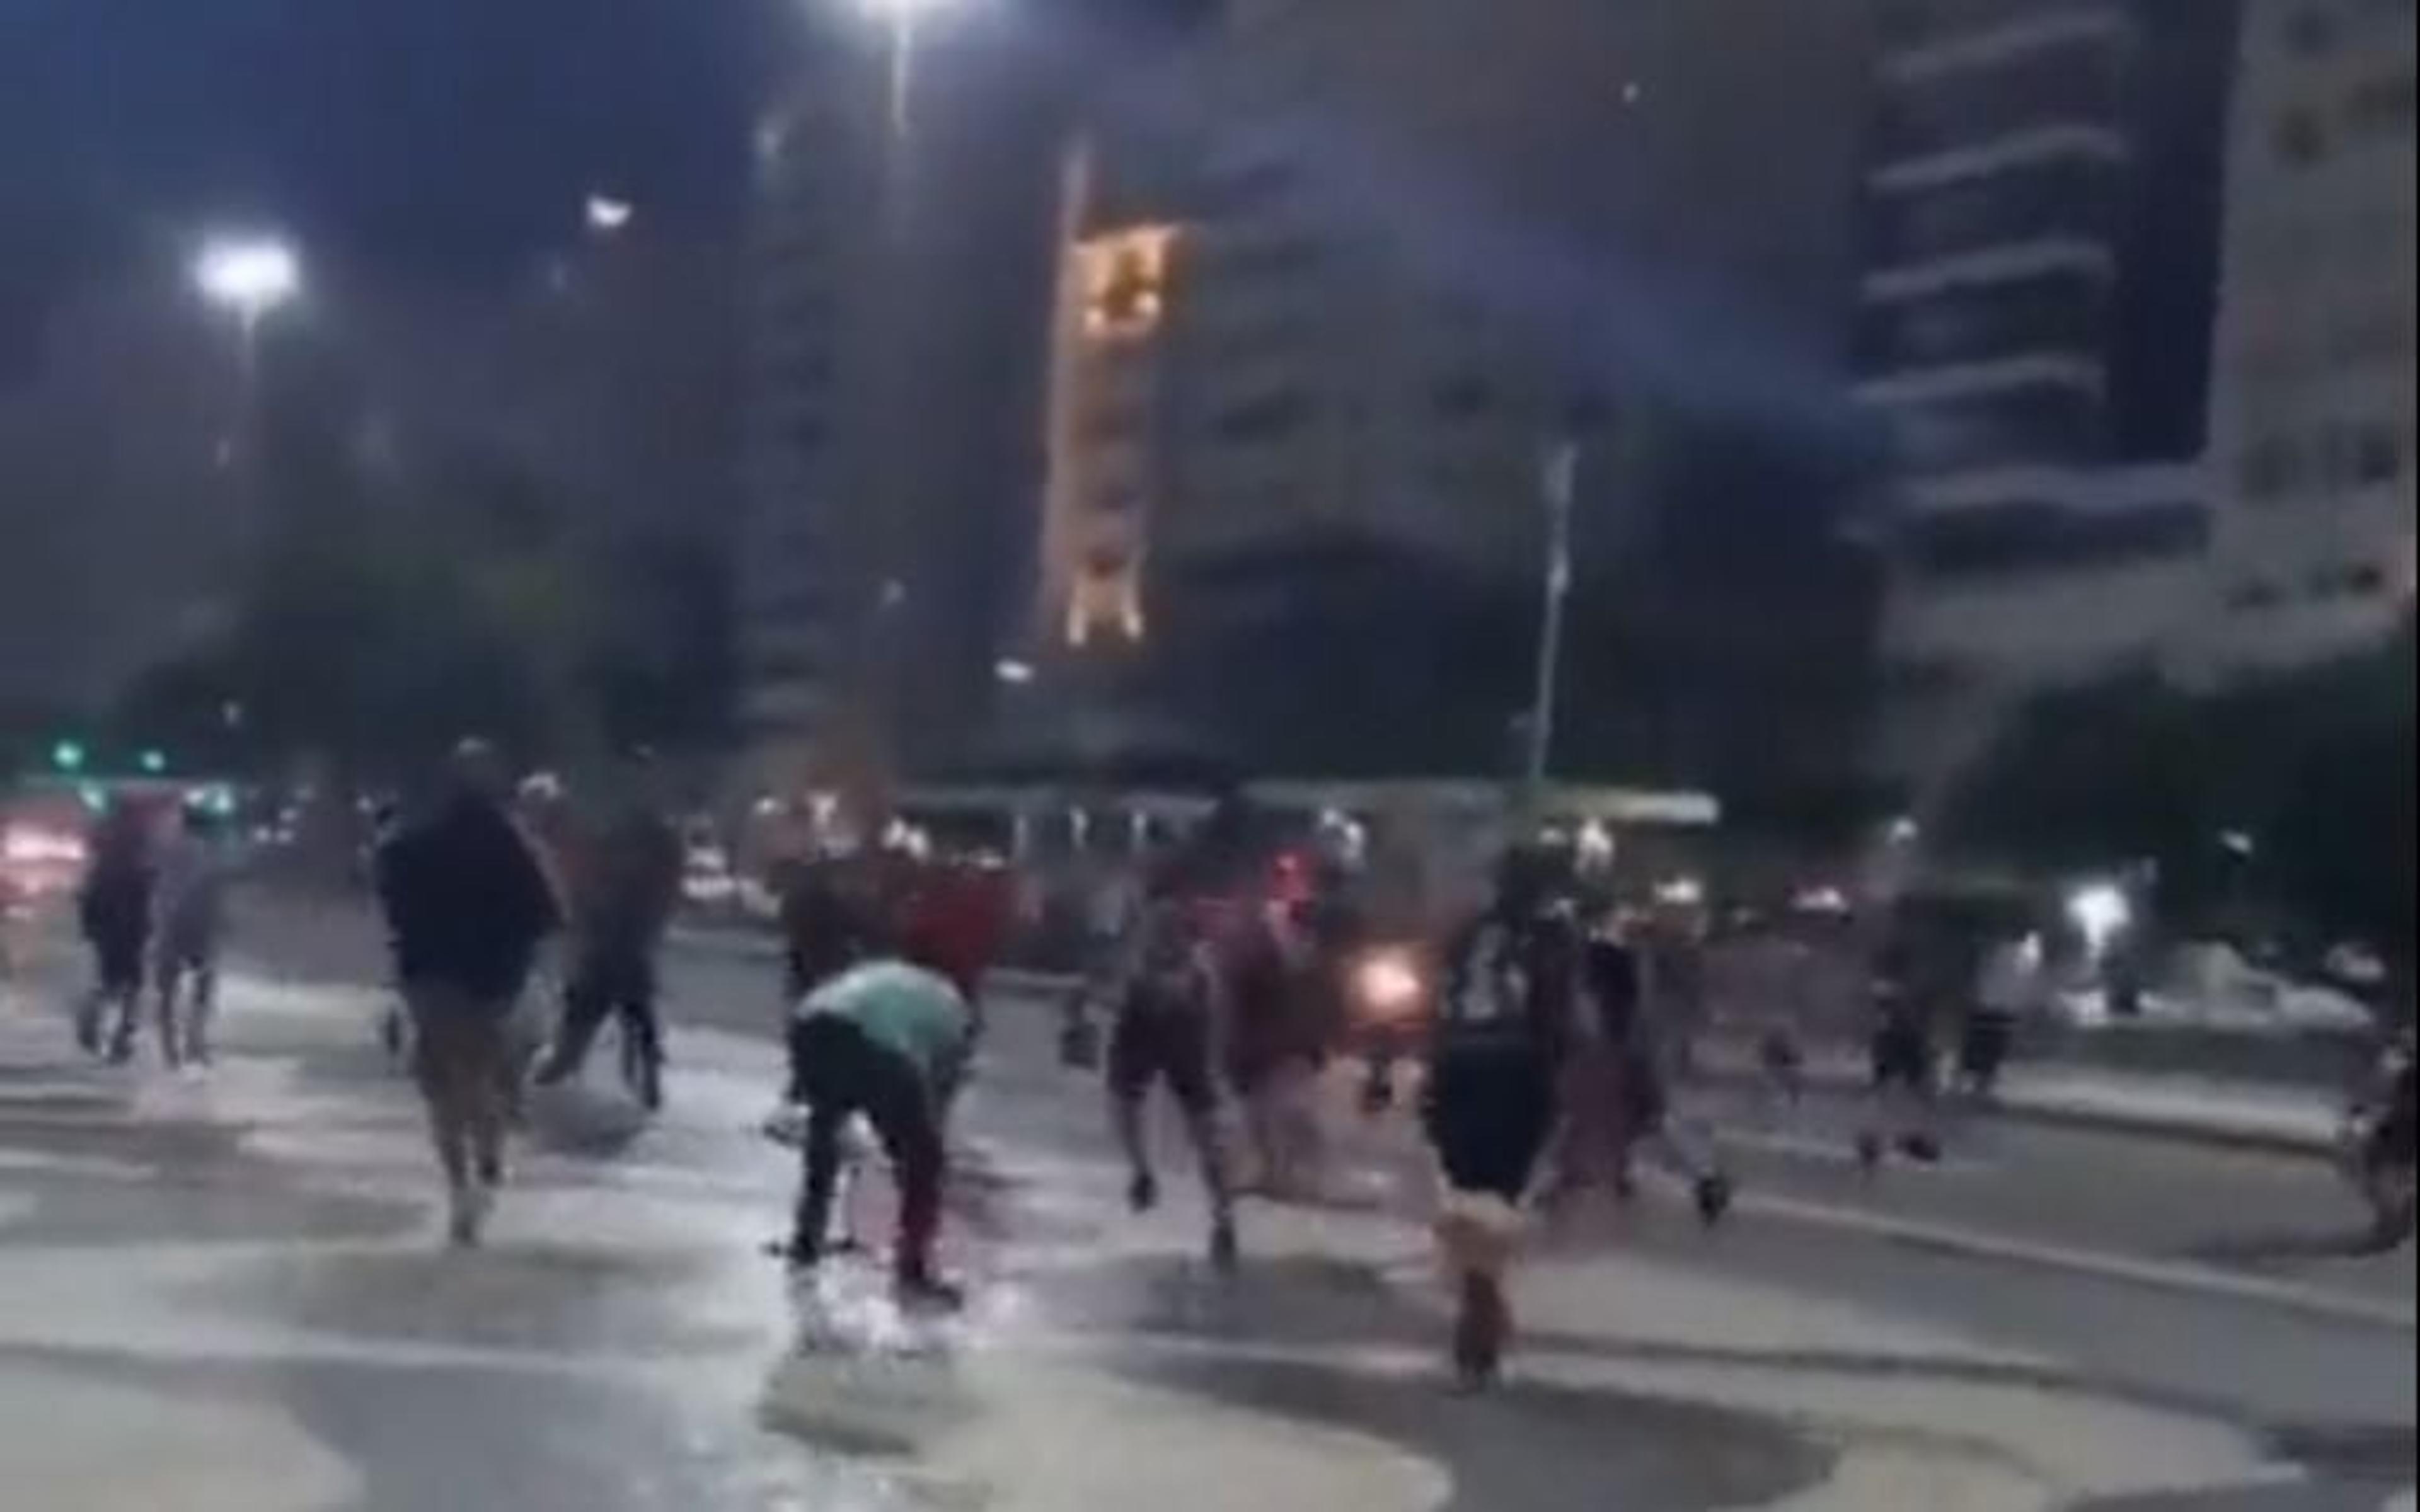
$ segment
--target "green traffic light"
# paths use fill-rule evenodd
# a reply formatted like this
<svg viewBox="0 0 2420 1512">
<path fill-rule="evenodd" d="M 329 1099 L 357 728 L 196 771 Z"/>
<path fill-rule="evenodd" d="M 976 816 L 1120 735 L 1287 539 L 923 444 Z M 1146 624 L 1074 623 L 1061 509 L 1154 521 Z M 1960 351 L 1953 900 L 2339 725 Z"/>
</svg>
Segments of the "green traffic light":
<svg viewBox="0 0 2420 1512">
<path fill-rule="evenodd" d="M 64 738 L 54 745 L 51 755 L 54 766 L 63 772 L 80 772 L 85 766 L 87 757 L 86 749 L 81 742 Z"/>
<path fill-rule="evenodd" d="M 157 748 L 148 748 L 142 751 L 139 756 L 139 763 L 144 772 L 152 775 L 158 775 L 164 772 L 167 766 L 167 761 L 164 753 Z"/>
</svg>

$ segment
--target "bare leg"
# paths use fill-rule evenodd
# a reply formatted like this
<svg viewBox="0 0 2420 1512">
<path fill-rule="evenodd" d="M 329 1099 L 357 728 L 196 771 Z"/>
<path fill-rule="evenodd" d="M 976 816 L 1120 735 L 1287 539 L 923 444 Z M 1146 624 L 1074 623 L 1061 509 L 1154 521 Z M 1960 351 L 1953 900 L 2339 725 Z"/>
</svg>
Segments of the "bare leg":
<svg viewBox="0 0 2420 1512">
<path fill-rule="evenodd" d="M 182 1045 L 178 1008 L 182 974 L 179 964 L 164 956 L 159 964 L 155 1003 L 156 1026 L 163 1063 L 172 1070 L 180 1066 Z"/>
<path fill-rule="evenodd" d="M 205 1066 L 212 1059 L 211 1041 L 216 1005 L 217 974 L 214 955 L 205 955 L 194 966 L 190 1014 L 186 1028 L 185 1049 L 190 1057 Z"/>
</svg>

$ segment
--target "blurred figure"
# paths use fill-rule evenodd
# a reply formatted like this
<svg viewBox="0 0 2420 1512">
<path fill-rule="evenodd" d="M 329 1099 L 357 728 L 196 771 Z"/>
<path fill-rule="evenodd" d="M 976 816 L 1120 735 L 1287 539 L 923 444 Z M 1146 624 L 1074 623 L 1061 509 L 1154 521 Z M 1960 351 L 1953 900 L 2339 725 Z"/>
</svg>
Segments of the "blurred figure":
<svg viewBox="0 0 2420 1512">
<path fill-rule="evenodd" d="M 414 1070 L 428 1111 L 432 1138 L 449 1192 L 449 1233 L 458 1245 L 476 1244 L 504 1177 L 512 1012 L 525 989 L 540 945 L 561 923 L 555 892 L 522 830 L 507 810 L 502 763 L 487 745 L 466 740 L 452 759 L 443 794 L 428 813 L 403 825 L 380 852 L 376 881 L 394 943 L 396 973 L 411 1020 Z"/>
<path fill-rule="evenodd" d="M 1126 962 L 1117 973 L 1115 1017 L 1108 1052 L 1107 1080 L 1114 1133 L 1129 1166 L 1128 1206 L 1139 1214 L 1156 1207 L 1160 1194 L 1145 1134 L 1145 1102 L 1154 1085 L 1164 1083 L 1179 1107 L 1211 1207 L 1210 1256 L 1222 1271 L 1235 1265 L 1237 1248 L 1231 1178 L 1219 1121 L 1212 1047 L 1220 984 L 1200 910 L 1164 883 L 1143 911 Z"/>
<path fill-rule="evenodd" d="M 1437 1224 L 1438 1240 L 1459 1296 L 1452 1351 L 1457 1376 L 1471 1389 L 1484 1388 L 1497 1379 L 1513 1324 L 1505 1281 L 1541 1156 L 1553 1139 L 1559 1117 L 1559 1084 L 1568 1048 L 1581 967 L 1577 935 L 1559 892 L 1557 857 L 1542 849 L 1524 849 L 1506 856 L 1491 904 L 1454 934 L 1447 952 L 1447 978 L 1431 1050 L 1423 1120 L 1446 1189 Z"/>
<path fill-rule="evenodd" d="M 958 990 L 973 1014 L 978 1038 L 984 1024 L 983 981 L 1006 945 L 1013 919 L 1013 900 L 1005 869 L 965 859 L 954 859 L 923 865 L 908 906 L 902 943 L 907 958 L 943 976 Z"/>
<path fill-rule="evenodd" d="M 95 835 L 90 861 L 78 896 L 80 932 L 94 954 L 96 983 L 79 1006 L 76 1022 L 78 1041 L 88 1054 L 105 1054 L 112 1062 L 124 1062 L 132 1057 L 137 1026 L 157 878 L 149 816 L 139 807 L 123 799 L 114 801 Z M 103 1043 L 103 1018 L 113 1006 L 116 1018 Z"/>
<path fill-rule="evenodd" d="M 1934 1027 L 1943 989 L 1936 951 L 1905 921 L 1895 921 L 1875 960 L 1870 978 L 1874 1022 L 1870 1042 L 1870 1099 L 1866 1119 L 1855 1138 L 1859 1163 L 1869 1173 L 1877 1169 L 1892 1148 L 1922 1165 L 1938 1162 L 1942 1150 L 1935 1126 L 1936 1060 Z"/>
<path fill-rule="evenodd" d="M 219 961 L 232 867 L 219 820 L 200 809 L 189 807 L 182 811 L 179 830 L 165 848 L 158 886 L 156 938 L 153 964 L 156 979 L 156 1013 L 163 1060 L 173 1068 L 187 1061 L 206 1067 L 211 1060 L 210 1032 L 214 1012 Z"/>
<path fill-rule="evenodd" d="M 947 1157 L 941 1112 L 970 1049 L 972 1019 L 965 1002 L 943 977 L 895 959 L 879 959 L 848 969 L 807 994 L 793 1009 L 788 1028 L 789 1102 L 805 1112 L 802 1180 L 787 1258 L 804 1271 L 819 1264 L 842 1164 L 844 1129 L 860 1115 L 870 1123 L 894 1165 L 900 1196 L 894 1277 L 902 1301 L 954 1310 L 963 1299 L 935 1270 L 933 1255 L 940 1216 Z"/>
<path fill-rule="evenodd" d="M 1959 1055 L 1960 1081 L 1966 1094 L 1977 1099 L 1990 1099 L 1996 1091 L 2001 1072 L 2013 1048 L 2020 1026 L 2047 1010 L 2051 988 L 2040 934 L 2032 933 L 2001 940 L 1986 953 L 1962 1027 Z"/>
<path fill-rule="evenodd" d="M 1320 950 L 1301 908 L 1274 903 L 1242 909 L 1216 949 L 1226 1008 L 1224 1072 L 1242 1115 L 1246 1141 L 1253 1160 L 1252 1187 L 1264 1196 L 1281 1199 L 1310 1196 L 1316 1188 L 1321 1142 L 1312 1100 L 1329 1036 L 1321 1000 L 1330 992 L 1328 977 L 1344 969 Z"/>
<path fill-rule="evenodd" d="M 1636 1194 L 1636 1163 L 1642 1153 L 1651 1154 L 1689 1184 L 1699 1220 L 1712 1227 L 1729 1211 L 1732 1189 L 1708 1137 L 1679 1120 L 1672 1109 L 1672 1054 L 1667 1012 L 1689 1013 L 1693 1007 L 1662 999 L 1659 982 L 1648 979 L 1626 919 L 1617 918 L 1590 937 L 1582 951 L 1584 1004 L 1595 1011 L 1578 1020 L 1585 1032 L 1577 1034 L 1562 1077 L 1565 1122 L 1558 1155 L 1558 1183 L 1563 1189 L 1588 1184 L 1592 1159 L 1601 1153 L 1609 1160 L 1612 1189 L 1624 1201 Z"/>
<path fill-rule="evenodd" d="M 784 1004 L 791 1004 L 854 965 L 877 954 L 885 933 L 859 856 L 831 854 L 797 859 L 785 865 L 778 875 L 779 922 L 783 942 Z"/>
<path fill-rule="evenodd" d="M 578 851 L 565 876 L 568 956 L 561 1015 L 550 1054 L 535 1076 L 540 1085 L 556 1085 L 578 1074 L 597 1034 L 609 1016 L 616 1018 L 628 1040 L 627 1067 L 636 1074 L 632 1090 L 650 1112 L 661 1107 L 662 1031 L 658 1008 L 659 949 L 680 902 L 685 855 L 677 827 L 642 794 L 625 804 Z"/>
</svg>

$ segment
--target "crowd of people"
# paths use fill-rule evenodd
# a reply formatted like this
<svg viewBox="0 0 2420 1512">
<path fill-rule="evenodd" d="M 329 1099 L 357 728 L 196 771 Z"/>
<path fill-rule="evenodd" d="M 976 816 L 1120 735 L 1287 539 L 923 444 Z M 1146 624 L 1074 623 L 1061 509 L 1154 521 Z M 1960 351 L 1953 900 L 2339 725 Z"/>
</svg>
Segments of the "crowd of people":
<svg viewBox="0 0 2420 1512">
<path fill-rule="evenodd" d="M 1419 1058 L 1419 1127 L 1440 1178 L 1435 1229 L 1458 1297 L 1452 1364 L 1473 1387 L 1497 1378 L 1513 1328 L 1506 1279 L 1527 1216 L 1600 1186 L 1627 1201 L 1637 1159 L 1653 1156 L 1678 1175 L 1706 1225 L 1721 1222 L 1734 1196 L 1714 1144 L 1673 1106 L 1709 991 L 1702 920 L 1679 921 L 1621 899 L 1582 846 L 1545 837 L 1503 856 L 1484 902 L 1408 942 L 1373 924 L 1341 850 L 1257 845 L 1239 810 L 1222 808 L 1189 837 L 1096 878 L 1080 911 L 1085 944 L 1062 1057 L 1098 1071 L 1133 1211 L 1162 1202 L 1148 1103 L 1163 1088 L 1174 1104 L 1202 1185 L 1210 1264 L 1223 1273 L 1239 1265 L 1238 1200 L 1317 1198 L 1324 1163 L 1323 1117 L 1314 1094 L 1335 1058 L 1365 1060 L 1372 1088 L 1390 1088 L 1397 1057 Z M 641 771 L 607 801 L 574 804 L 551 781 L 513 782 L 493 749 L 467 741 L 425 798 L 383 815 L 370 872 L 388 931 L 405 1031 L 458 1244 L 477 1243 L 502 1185 L 521 1088 L 575 1077 L 607 1024 L 618 1025 L 631 1092 L 650 1111 L 664 1098 L 658 956 L 681 899 L 684 844 Z M 777 876 L 787 1058 L 783 1113 L 767 1126 L 802 1152 L 795 1215 L 780 1254 L 803 1271 L 826 1257 L 855 1124 L 867 1126 L 892 1166 L 899 1198 L 893 1276 L 903 1302 L 947 1310 L 962 1299 L 936 1264 L 954 1103 L 985 1039 L 984 986 L 1015 929 L 1012 879 L 998 863 L 942 859 L 879 843 L 792 859 Z M 99 826 L 80 909 L 98 971 L 75 1021 L 85 1048 L 121 1061 L 134 1053 L 147 988 L 164 1063 L 207 1063 L 228 868 L 212 816 L 124 808 Z M 1874 1088 L 1859 1153 L 1938 1158 L 1932 1125 L 1942 988 L 1936 957 L 1894 937 L 1860 975 Z M 1972 1012 L 2013 1021 L 2036 983 L 2022 950 L 1989 955 Z M 2412 1072 L 2407 1051 L 2377 1120 L 2409 1186 Z M 1801 942 L 1768 934 L 1773 992 L 1785 996 L 1820 979 Z M 1783 1024 L 1760 1047 L 1770 1088 L 1793 1096 L 1804 1051 Z M 534 997 L 555 1022 L 532 1033 L 520 1008 Z M 561 980 L 533 989 L 550 959 Z"/>
</svg>

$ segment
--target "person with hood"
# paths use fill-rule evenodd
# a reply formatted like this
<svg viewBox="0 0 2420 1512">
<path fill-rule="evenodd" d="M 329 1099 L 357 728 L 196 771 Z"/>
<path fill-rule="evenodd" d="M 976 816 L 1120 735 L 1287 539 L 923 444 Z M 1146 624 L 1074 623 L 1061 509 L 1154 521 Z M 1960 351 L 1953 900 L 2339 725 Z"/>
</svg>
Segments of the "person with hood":
<svg viewBox="0 0 2420 1512">
<path fill-rule="evenodd" d="M 510 1056 L 510 1021 L 542 942 L 560 923 L 553 887 L 507 807 L 507 788 L 498 755 L 481 741 L 464 741 L 452 759 L 441 796 L 426 813 L 401 826 L 379 853 L 376 880 L 394 945 L 396 973 L 412 1026 L 414 1067 L 449 1196 L 449 1233 L 458 1246 L 476 1244 L 504 1176 L 504 1145 L 508 1118 L 505 1080 Z"/>
<path fill-rule="evenodd" d="M 97 828 L 89 864 L 77 896 L 80 931 L 93 952 L 97 973 L 94 986 L 79 1005 L 75 1025 L 79 1042 L 88 1054 L 105 1054 L 115 1063 L 132 1057 L 158 876 L 148 813 L 122 797 L 114 802 Z M 115 1024 L 103 1043 L 103 1019 L 115 1006 Z"/>
</svg>

